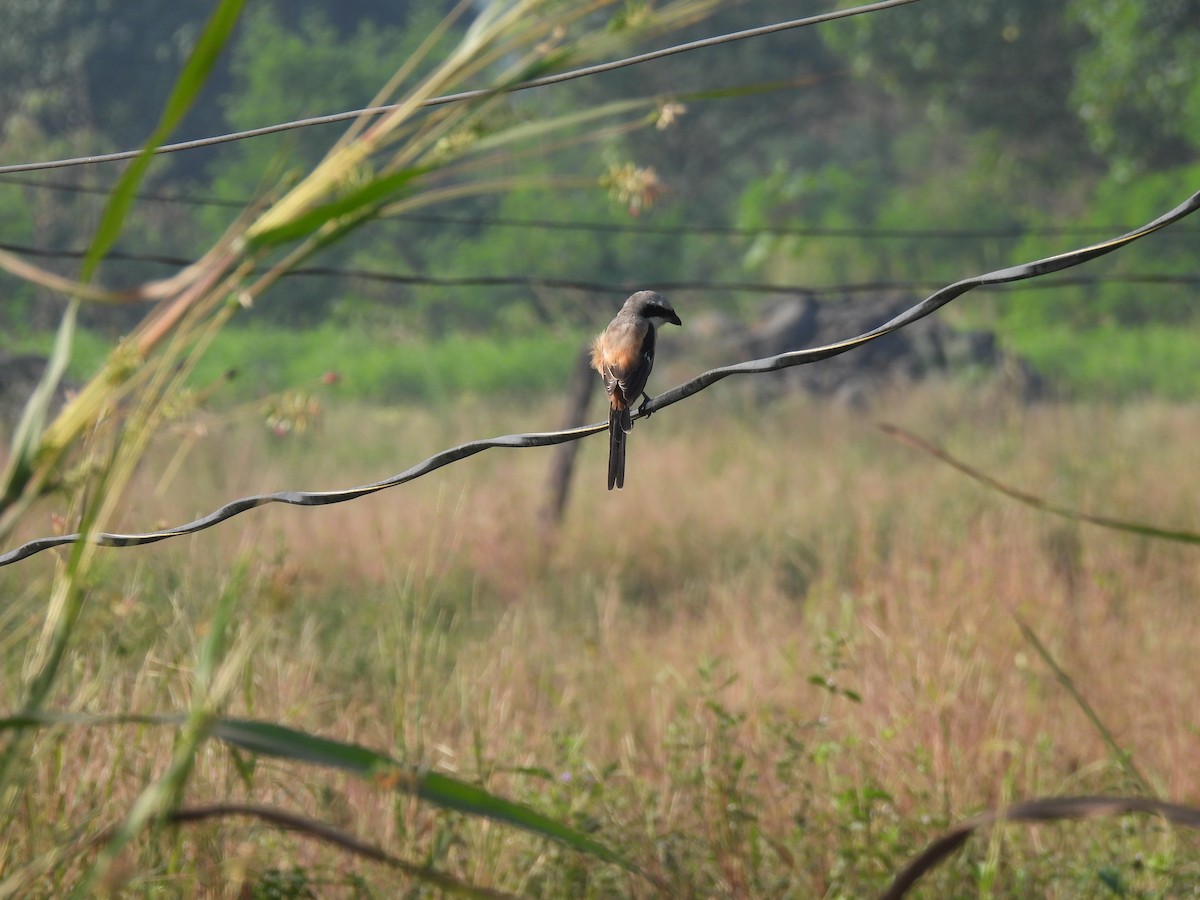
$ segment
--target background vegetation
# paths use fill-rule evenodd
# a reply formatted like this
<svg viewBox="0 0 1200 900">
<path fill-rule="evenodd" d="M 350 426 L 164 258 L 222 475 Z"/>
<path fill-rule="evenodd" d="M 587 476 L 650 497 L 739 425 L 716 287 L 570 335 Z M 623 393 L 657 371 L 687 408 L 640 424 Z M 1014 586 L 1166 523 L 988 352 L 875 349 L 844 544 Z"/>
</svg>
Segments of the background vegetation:
<svg viewBox="0 0 1200 900">
<path fill-rule="evenodd" d="M 41 556 L 0 572 L 0 697 L 9 712 L 0 762 L 0 892 L 311 897 L 487 890 L 546 896 L 862 896 L 880 892 L 903 862 L 951 824 L 983 808 L 1040 794 L 1138 794 L 1195 802 L 1194 549 L 1048 519 L 960 479 L 871 427 L 884 414 L 1006 480 L 1073 507 L 1195 532 L 1195 225 L 1186 222 L 1086 268 L 1086 285 L 975 294 L 943 312 L 958 324 L 989 327 L 1067 390 L 1055 402 L 1026 407 L 993 383 L 945 384 L 873 398 L 865 410 L 834 409 L 728 382 L 637 430 L 634 489 L 608 496 L 584 480 L 556 533 L 540 522 L 548 454 L 490 452 L 399 490 L 325 510 L 261 509 L 196 537 L 142 548 Z M 1059 6 L 990 0 L 960 6 L 932 3 L 739 44 L 503 100 L 464 122 L 474 137 L 592 109 L 615 98 L 659 94 L 658 128 L 578 128 L 486 160 L 510 188 L 371 223 L 307 262 L 418 277 L 529 276 L 596 282 L 612 289 L 396 283 L 343 274 L 285 278 L 234 317 L 200 358 L 168 346 L 137 369 L 111 350 L 120 334 L 144 335 L 146 308 L 85 306 L 69 374 L 109 399 L 55 465 L 15 444 L 5 505 L 44 475 L 37 499 L 0 522 L 9 544 L 98 521 L 116 532 L 182 523 L 246 493 L 370 483 L 464 439 L 554 427 L 579 343 L 608 319 L 631 280 L 766 281 L 796 288 L 876 281 L 940 282 L 1076 246 L 1159 216 L 1195 188 L 1200 2 L 1073 1 Z M 0 49 L 0 158 L 13 161 L 133 147 L 143 140 L 212 8 L 210 3 L 14 2 Z M 183 125 L 184 137 L 363 105 L 423 41 L 448 5 L 314 1 L 252 4 Z M 983 834 L 924 884 L 928 896 L 1160 896 L 1192 892 L 1200 874 L 1196 838 L 1151 818 Z M 119 243 L 127 256 L 199 257 L 225 232 L 246 200 L 306 177 L 338 134 L 315 129 L 155 160 Z M 0 241 L 54 252 L 88 246 L 114 176 L 89 167 L 0 179 Z M 251 818 L 170 827 L 164 813 L 214 801 L 289 809 L 386 849 L 381 867 Z M 44 289 L 4 277 L 0 350 L 49 350 L 63 305 Z M 203 742 L 239 717 L 335 738 L 343 775 L 296 764 L 332 758 L 296 737 L 282 760 L 247 739 Z M 448 799 L 456 786 L 518 801 L 572 829 L 566 842 L 551 842 Z M 728 4 L 672 41 L 800 15 L 794 2 Z M 689 324 L 705 309 L 752 321 L 762 294 L 697 288 L 671 294 Z M 665 344 L 654 382 L 674 385 L 722 348 Z M 174 270 L 113 255 L 98 280 L 125 286 Z M 653 168 L 659 183 L 634 198 L 605 190 L 629 159 Z M 587 20 L 615 48 L 643 8 L 629 3 L 610 20 Z M 77 713 L 88 727 L 27 728 L 43 710 Z M 549 171 L 572 180 L 571 189 L 516 186 Z M 97 724 L 93 712 L 176 717 Z M 596 475 L 602 448 L 588 441 L 579 466 Z M 432 50 L 441 59 L 464 34 L 457 27 Z M 342 198 L 383 173 L 355 172 Z M 381 769 L 348 744 L 387 753 Z M 428 773 L 452 779 L 431 801 Z M 1054 660 L 1091 706 L 1073 697 Z"/>
<path fill-rule="evenodd" d="M 1018 259 L 1042 256 L 1139 223 L 1173 205 L 1197 177 L 1196 3 L 1150 7 L 1132 0 L 1076 0 L 1049 8 L 1033 0 L 986 0 L 956 10 L 933 4 L 725 46 L 512 98 L 516 115 L 580 109 L 604 98 L 661 94 L 687 107 L 672 127 L 607 138 L 560 155 L 562 169 L 597 178 L 616 160 L 632 159 L 657 171 L 663 190 L 659 201 L 636 217 L 599 191 L 512 190 L 362 231 L 323 255 L 319 263 L 418 276 L 534 276 L 616 284 L 660 280 L 763 281 L 799 287 L 879 281 L 942 282 Z M 10 5 L 0 61 L 0 155 L 26 160 L 133 147 L 146 136 L 145 110 L 156 110 L 209 7 L 205 0 L 170 5 L 60 0 Z M 449 6 L 423 3 L 254 3 L 179 135 L 198 136 L 365 105 Z M 1080 389 L 1129 395 L 1169 383 L 1159 362 L 1111 334 L 1169 326 L 1176 344 L 1193 349 L 1196 226 L 1183 224 L 1087 270 L 1097 282 L 1053 291 L 1027 288 L 947 315 L 998 330 L 1005 341 Z M 582 334 L 604 323 L 621 294 L 508 287 L 438 287 L 331 277 L 297 279 L 241 320 L 297 328 L 327 322 L 376 336 L 528 332 L 534 325 Z M 157 160 L 144 190 L 182 200 L 141 202 L 121 245 L 133 254 L 193 258 L 211 243 L 270 172 L 300 171 L 333 140 L 329 129 L 307 129 Z M 83 168 L 0 179 L 0 236 L 7 243 L 57 250 L 84 244 L 104 197 L 62 189 L 105 187 L 114 179 L 110 168 Z M 6 344 L 56 323 L 55 306 L 36 302 L 33 289 L 10 285 L 0 303 Z M 760 0 L 726 6 L 688 36 L 705 35 L 799 15 L 794 2 Z M 763 297 L 734 291 L 684 291 L 673 298 L 684 309 L 711 307 L 753 317 Z M 1080 334 L 1073 366 L 1048 359 L 1040 334 L 1062 327 Z M 101 277 L 117 284 L 164 273 L 161 265 L 114 260 Z M 136 313 L 90 312 L 87 322 L 107 335 L 121 334 Z M 800 234 L 714 235 L 695 231 L 705 226 L 803 230 Z M 1177 276 L 1183 283 L 1154 285 L 1120 280 L 1135 275 Z M 544 167 L 537 155 L 511 162 L 511 175 Z M 622 225 L 658 225 L 654 233 L 621 230 Z M 605 230 L 562 228 L 563 221 L 591 224 Z"/>
</svg>

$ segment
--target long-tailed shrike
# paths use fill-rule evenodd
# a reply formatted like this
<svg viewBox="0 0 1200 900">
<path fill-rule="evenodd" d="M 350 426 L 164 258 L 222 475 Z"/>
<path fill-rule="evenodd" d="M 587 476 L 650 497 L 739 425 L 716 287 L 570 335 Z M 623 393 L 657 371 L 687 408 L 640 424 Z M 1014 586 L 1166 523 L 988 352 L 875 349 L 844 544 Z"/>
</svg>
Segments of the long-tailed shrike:
<svg viewBox="0 0 1200 900">
<path fill-rule="evenodd" d="M 630 296 L 602 334 L 592 344 L 591 365 L 601 374 L 610 403 L 608 489 L 623 488 L 627 437 L 633 426 L 630 407 L 640 397 L 650 400 L 645 388 L 654 360 L 657 327 L 665 323 L 682 324 L 669 301 L 659 294 L 651 291 L 641 291 Z"/>
</svg>

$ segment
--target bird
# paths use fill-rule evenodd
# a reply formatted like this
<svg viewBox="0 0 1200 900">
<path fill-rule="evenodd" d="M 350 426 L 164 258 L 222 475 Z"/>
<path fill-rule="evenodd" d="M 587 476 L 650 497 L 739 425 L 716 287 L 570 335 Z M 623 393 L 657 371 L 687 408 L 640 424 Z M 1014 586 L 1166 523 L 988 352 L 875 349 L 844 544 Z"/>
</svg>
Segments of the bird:
<svg viewBox="0 0 1200 900">
<path fill-rule="evenodd" d="M 682 322 L 669 301 L 657 292 L 643 290 L 632 294 L 603 332 L 593 342 L 591 350 L 591 366 L 601 374 L 610 405 L 609 438 L 608 490 L 624 488 L 627 434 L 633 429 L 630 407 L 641 396 L 648 403 L 651 397 L 644 390 L 654 362 L 657 327 L 667 323 L 681 326 Z"/>
</svg>

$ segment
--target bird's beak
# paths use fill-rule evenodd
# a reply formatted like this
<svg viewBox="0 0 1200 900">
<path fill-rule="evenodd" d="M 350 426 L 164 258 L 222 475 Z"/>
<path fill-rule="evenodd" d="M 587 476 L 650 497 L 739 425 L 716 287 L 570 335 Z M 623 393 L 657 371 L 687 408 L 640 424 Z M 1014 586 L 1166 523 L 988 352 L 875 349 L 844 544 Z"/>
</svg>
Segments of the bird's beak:
<svg viewBox="0 0 1200 900">
<path fill-rule="evenodd" d="M 681 327 L 682 323 L 680 319 L 677 314 L 673 314 L 671 317 L 666 319 L 666 321 Z"/>
</svg>

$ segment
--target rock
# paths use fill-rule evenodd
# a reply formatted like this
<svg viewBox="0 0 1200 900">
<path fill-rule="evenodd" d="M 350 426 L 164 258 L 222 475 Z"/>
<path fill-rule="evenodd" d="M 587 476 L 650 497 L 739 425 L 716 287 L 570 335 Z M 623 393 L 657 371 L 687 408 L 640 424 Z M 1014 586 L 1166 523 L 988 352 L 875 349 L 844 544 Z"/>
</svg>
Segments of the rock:
<svg viewBox="0 0 1200 900">
<path fill-rule="evenodd" d="M 834 357 L 782 371 L 758 380 L 759 389 L 769 394 L 798 389 L 848 405 L 861 405 L 885 386 L 916 382 L 932 375 L 975 370 L 1000 374 L 1023 399 L 1033 399 L 1045 392 L 1045 382 L 1023 361 L 1003 352 L 991 331 L 958 331 L 947 326 L 934 314 L 867 344 Z M 894 319 L 919 301 L 915 296 L 893 294 L 819 301 L 811 297 L 785 297 L 777 300 L 757 325 L 737 331 L 725 330 L 725 339 L 742 359 L 769 357 L 792 350 L 831 344 L 866 332 Z"/>
</svg>

